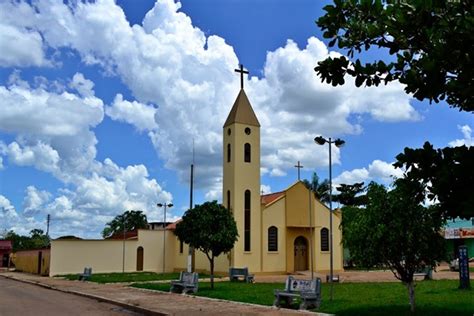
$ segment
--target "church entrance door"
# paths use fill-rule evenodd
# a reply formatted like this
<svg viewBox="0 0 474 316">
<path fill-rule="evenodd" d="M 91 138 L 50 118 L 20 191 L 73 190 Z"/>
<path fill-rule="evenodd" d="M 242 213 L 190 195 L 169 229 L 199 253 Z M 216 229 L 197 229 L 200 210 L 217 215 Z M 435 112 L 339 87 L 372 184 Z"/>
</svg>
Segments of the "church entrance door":
<svg viewBox="0 0 474 316">
<path fill-rule="evenodd" d="M 297 271 L 304 271 L 308 270 L 308 242 L 306 238 L 302 236 L 300 236 L 295 239 L 294 244 L 294 270 Z"/>
<path fill-rule="evenodd" d="M 137 257 L 136 270 L 139 271 L 143 271 L 143 261 L 144 253 L 143 246 L 142 248 L 141 246 L 137 248 Z"/>
</svg>

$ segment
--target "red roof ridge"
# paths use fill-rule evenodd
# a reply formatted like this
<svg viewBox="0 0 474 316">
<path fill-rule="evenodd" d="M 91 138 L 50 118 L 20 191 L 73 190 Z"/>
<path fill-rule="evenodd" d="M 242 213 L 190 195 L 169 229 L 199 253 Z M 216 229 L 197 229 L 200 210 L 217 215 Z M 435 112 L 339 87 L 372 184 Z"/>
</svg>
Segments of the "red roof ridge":
<svg viewBox="0 0 474 316">
<path fill-rule="evenodd" d="M 286 191 L 285 189 L 284 191 L 282 191 L 261 195 L 261 204 L 267 205 L 278 199 L 280 197 L 284 195 Z"/>
</svg>

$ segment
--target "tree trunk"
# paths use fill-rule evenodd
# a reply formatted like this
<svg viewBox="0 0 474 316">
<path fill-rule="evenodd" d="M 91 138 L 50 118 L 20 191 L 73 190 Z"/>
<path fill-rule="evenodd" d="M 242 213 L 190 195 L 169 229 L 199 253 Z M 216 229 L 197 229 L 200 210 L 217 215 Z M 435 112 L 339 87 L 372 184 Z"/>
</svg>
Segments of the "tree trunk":
<svg viewBox="0 0 474 316">
<path fill-rule="evenodd" d="M 213 254 L 210 260 L 210 275 L 211 285 L 211 289 L 214 289 L 214 257 Z"/>
<path fill-rule="evenodd" d="M 415 311 L 415 285 L 413 281 L 410 282 L 406 284 L 408 291 L 410 305 L 410 309 L 413 314 Z"/>
</svg>

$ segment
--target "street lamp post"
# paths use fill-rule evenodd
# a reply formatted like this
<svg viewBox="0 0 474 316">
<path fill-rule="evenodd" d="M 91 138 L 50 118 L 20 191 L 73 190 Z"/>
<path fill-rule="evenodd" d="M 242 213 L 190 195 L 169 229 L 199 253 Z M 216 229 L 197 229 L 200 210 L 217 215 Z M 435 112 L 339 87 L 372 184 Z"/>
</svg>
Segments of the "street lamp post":
<svg viewBox="0 0 474 316">
<path fill-rule="evenodd" d="M 329 190 L 329 203 L 330 209 L 329 226 L 330 237 L 329 241 L 330 249 L 330 275 L 329 279 L 330 285 L 330 299 L 332 302 L 333 296 L 333 240 L 332 217 L 333 213 L 332 206 L 332 153 L 331 147 L 333 143 L 336 147 L 340 147 L 344 145 L 345 141 L 339 139 L 333 140 L 330 138 L 326 139 L 322 136 L 318 136 L 313 140 L 319 145 L 323 145 L 327 143 L 329 144 L 329 181 L 330 185 Z"/>
<path fill-rule="evenodd" d="M 162 207 L 164 207 L 164 213 L 163 232 L 163 273 L 165 273 L 165 257 L 166 239 L 166 212 L 167 208 L 170 208 L 174 205 L 171 203 L 166 204 L 158 203 L 157 206 L 161 208 Z"/>
<path fill-rule="evenodd" d="M 125 245 L 126 233 L 125 222 L 126 218 L 125 217 L 125 212 L 122 216 L 122 220 L 123 236 L 122 259 L 122 273 L 126 272 L 125 271 Z"/>
</svg>

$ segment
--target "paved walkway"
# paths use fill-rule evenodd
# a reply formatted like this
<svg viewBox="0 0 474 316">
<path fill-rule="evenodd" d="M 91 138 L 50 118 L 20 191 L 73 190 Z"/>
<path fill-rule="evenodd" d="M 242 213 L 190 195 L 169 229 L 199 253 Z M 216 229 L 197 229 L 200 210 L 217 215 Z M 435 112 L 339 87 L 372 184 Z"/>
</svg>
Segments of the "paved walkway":
<svg viewBox="0 0 474 316">
<path fill-rule="evenodd" d="M 317 313 L 284 309 L 248 304 L 177 294 L 145 290 L 127 287 L 125 284 L 100 284 L 89 282 L 72 281 L 61 279 L 45 277 L 30 274 L 15 272 L 2 272 L 0 276 L 9 278 L 24 282 L 35 284 L 64 292 L 71 293 L 123 306 L 130 307 L 136 311 L 148 315 L 253 315 L 317 315 Z"/>
</svg>

